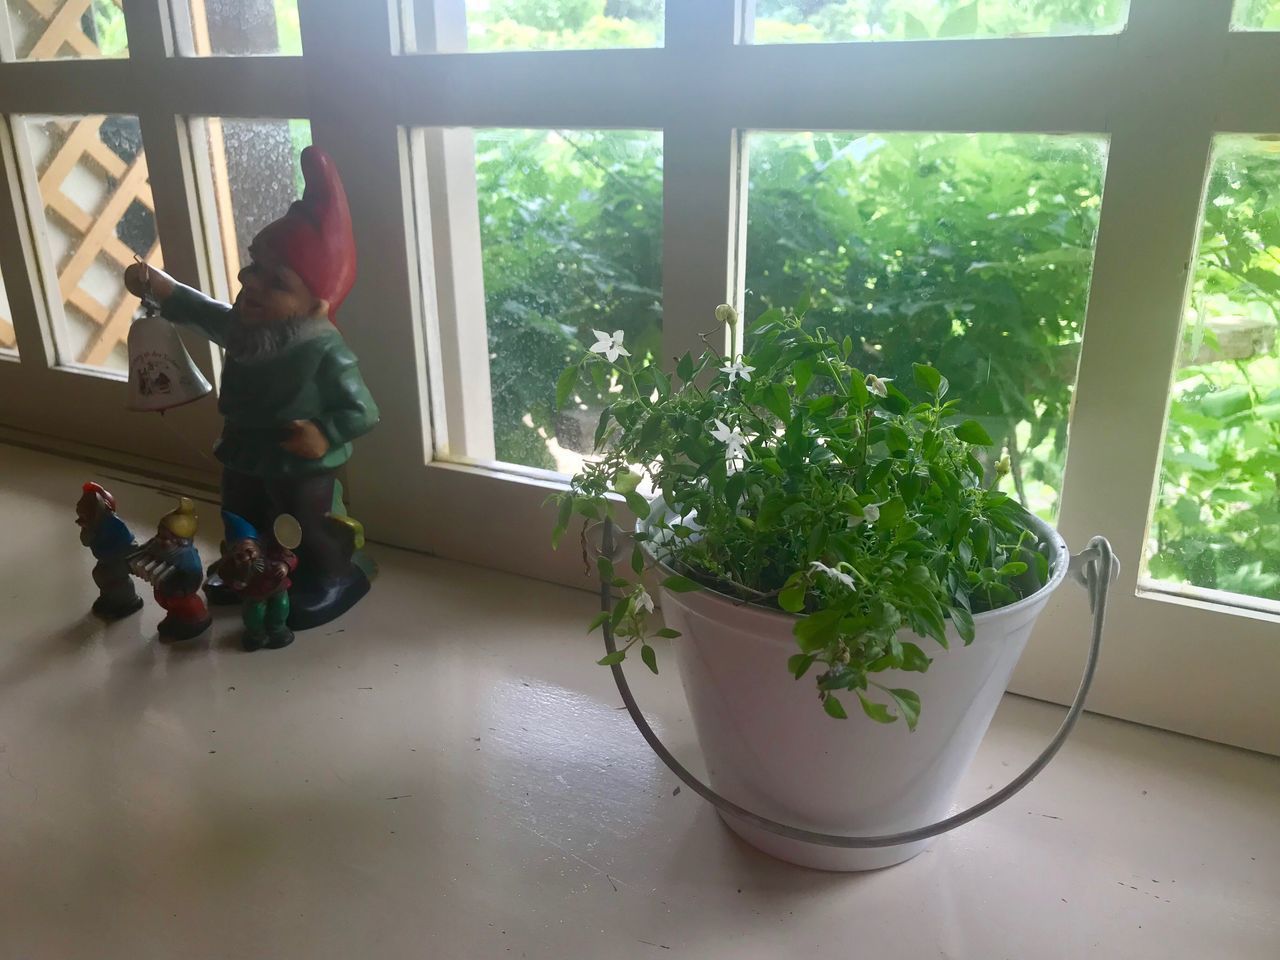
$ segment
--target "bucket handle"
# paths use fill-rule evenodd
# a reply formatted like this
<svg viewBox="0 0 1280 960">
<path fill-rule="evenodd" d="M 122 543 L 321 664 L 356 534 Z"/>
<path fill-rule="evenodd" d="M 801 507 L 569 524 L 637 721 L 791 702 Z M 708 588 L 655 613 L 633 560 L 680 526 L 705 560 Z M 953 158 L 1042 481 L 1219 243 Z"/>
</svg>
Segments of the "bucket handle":
<svg viewBox="0 0 1280 960">
<path fill-rule="evenodd" d="M 1064 719 L 1050 742 L 1028 767 L 1003 788 L 959 813 L 925 826 L 896 833 L 871 836 L 852 836 L 814 831 L 779 822 L 749 810 L 718 794 L 683 766 L 666 747 L 641 712 L 620 664 L 611 665 L 612 674 L 630 717 L 655 754 L 687 786 L 720 811 L 776 835 L 821 846 L 850 849 L 881 848 L 917 842 L 941 835 L 980 817 L 1011 798 L 1031 782 L 1060 750 L 1081 715 L 1098 663 L 1110 586 L 1119 574 L 1119 564 L 1107 539 L 1096 535 L 1083 551 L 1071 557 L 1067 574 L 1087 588 L 1093 618 L 1090 644 L 1079 688 Z M 614 527 L 611 520 L 604 520 L 601 547 L 605 557 L 614 553 Z M 610 655 L 617 651 L 611 621 L 606 618 L 603 627 L 605 647 Z M 613 608 L 609 583 L 602 580 L 600 590 L 602 609 L 607 612 Z"/>
</svg>

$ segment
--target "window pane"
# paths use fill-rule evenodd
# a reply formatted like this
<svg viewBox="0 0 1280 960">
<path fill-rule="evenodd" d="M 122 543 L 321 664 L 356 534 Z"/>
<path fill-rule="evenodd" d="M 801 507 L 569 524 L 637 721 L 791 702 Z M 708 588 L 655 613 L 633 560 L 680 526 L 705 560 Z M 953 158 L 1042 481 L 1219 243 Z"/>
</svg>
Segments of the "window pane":
<svg viewBox="0 0 1280 960">
<path fill-rule="evenodd" d="M 873 40 L 893 40 L 1119 33 L 1127 19 L 1129 0 L 919 0 L 755 0 L 754 43 L 804 43 Z"/>
<path fill-rule="evenodd" d="M 464 3 L 466 48 L 471 51 L 492 51 L 633 48 L 662 46 L 665 0 L 448 0 L 450 6 Z M 424 18 L 429 17 L 432 0 L 415 0 L 418 6 L 420 36 Z"/>
<path fill-rule="evenodd" d="M 183 52 L 199 56 L 220 55 L 240 56 L 251 55 L 301 55 L 302 49 L 297 0 L 175 0 L 175 18 L 184 21 L 183 14 L 189 14 L 189 19 L 181 26 L 190 28 L 189 44 Z"/>
<path fill-rule="evenodd" d="M 128 55 L 128 44 L 121 0 L 6 0 L 16 58 L 42 60 L 68 58 L 124 57 Z"/>
<path fill-rule="evenodd" d="M 1046 519 L 1055 516 L 1067 441 L 1067 424 L 1086 309 L 1104 166 L 1104 142 L 1097 137 L 993 134 L 751 134 L 748 139 L 750 164 L 745 303 L 749 322 L 770 306 L 790 308 L 810 298 L 806 324 L 852 340 L 852 363 L 869 373 L 911 385 L 913 362 L 931 362 L 948 377 L 963 412 L 980 420 L 1004 451 L 1010 470 L 1001 485 Z M 986 457 L 993 472 L 999 452 Z"/>
<path fill-rule="evenodd" d="M 121 271 L 138 255 L 158 267 L 162 264 L 139 122 L 135 116 L 106 116 L 26 118 L 24 128 L 44 207 L 46 260 L 54 268 L 64 310 L 54 312 L 60 362 L 85 364 L 120 371 L 126 370 L 125 339 L 139 301 L 125 291 Z"/>
<path fill-rule="evenodd" d="M 209 117 L 194 126 L 197 137 L 204 133 L 208 178 L 202 185 L 202 200 L 212 212 L 207 221 L 216 224 L 217 235 L 209 238 L 211 248 L 221 257 L 225 284 L 215 292 L 224 299 L 230 299 L 238 289 L 237 273 L 247 260 L 248 245 L 259 230 L 283 214 L 291 202 L 300 197 L 303 185 L 299 162 L 302 150 L 311 143 L 310 123 L 304 119 L 246 119 Z"/>
<path fill-rule="evenodd" d="M 16 336 L 12 322 L 12 314 L 8 303 L 2 274 L 0 276 L 0 354 L 5 354 L 13 356 L 17 354 Z"/>
<path fill-rule="evenodd" d="M 1235 0 L 1232 25 L 1234 29 L 1249 30 L 1280 31 L 1280 0 Z"/>
<path fill-rule="evenodd" d="M 1276 348 L 1276 327 L 1280 312 L 1280 212 L 1273 199 L 1280 191 L 1280 138 L 1221 137 L 1216 144 L 1206 196 L 1197 262 L 1185 322 L 1179 369 L 1175 370 L 1155 509 L 1149 526 L 1147 572 L 1154 580 L 1280 601 L 1280 372 Z"/>
<path fill-rule="evenodd" d="M 662 174 L 661 135 L 655 132 L 609 131 L 477 130 L 475 151 L 496 458 L 502 461 L 572 473 L 589 451 L 607 390 L 580 395 L 573 411 L 555 414 L 555 383 L 563 368 L 596 340 L 592 329 L 623 330 L 629 351 L 639 361 L 660 350 Z"/>
</svg>

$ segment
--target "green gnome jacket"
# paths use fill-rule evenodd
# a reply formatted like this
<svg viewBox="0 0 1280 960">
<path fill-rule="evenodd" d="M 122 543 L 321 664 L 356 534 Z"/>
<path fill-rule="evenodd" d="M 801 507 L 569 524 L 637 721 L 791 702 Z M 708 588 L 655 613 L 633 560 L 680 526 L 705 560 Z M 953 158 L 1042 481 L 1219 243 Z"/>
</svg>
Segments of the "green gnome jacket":
<svg viewBox="0 0 1280 960">
<path fill-rule="evenodd" d="M 213 449 L 220 462 L 230 470 L 259 477 L 300 477 L 326 472 L 342 465 L 351 457 L 351 441 L 372 429 L 379 420 L 378 409 L 360 374 L 357 361 L 338 330 L 326 321 L 304 329 L 297 339 L 268 357 L 244 362 L 228 355 L 223 370 L 218 408 L 224 419 L 223 434 Z M 232 307 L 179 283 L 161 306 L 162 315 L 171 322 L 198 327 L 213 343 L 224 347 L 232 321 Z M 313 420 L 331 445 L 324 457 L 312 460 L 289 453 L 280 445 L 292 420 Z"/>
</svg>

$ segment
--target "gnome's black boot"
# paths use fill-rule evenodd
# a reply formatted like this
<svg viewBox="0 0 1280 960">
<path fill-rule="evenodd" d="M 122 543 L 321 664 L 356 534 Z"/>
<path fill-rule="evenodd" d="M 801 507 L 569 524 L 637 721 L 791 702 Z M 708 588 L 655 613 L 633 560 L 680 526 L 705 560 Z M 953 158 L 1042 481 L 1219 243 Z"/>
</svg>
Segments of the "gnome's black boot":
<svg viewBox="0 0 1280 960">
<path fill-rule="evenodd" d="M 370 582 L 362 569 L 350 563 L 341 576 L 333 578 L 315 578 L 304 576 L 296 576 L 290 592 L 290 613 L 287 624 L 294 630 L 306 630 L 328 623 L 345 613 L 370 591 Z"/>
</svg>

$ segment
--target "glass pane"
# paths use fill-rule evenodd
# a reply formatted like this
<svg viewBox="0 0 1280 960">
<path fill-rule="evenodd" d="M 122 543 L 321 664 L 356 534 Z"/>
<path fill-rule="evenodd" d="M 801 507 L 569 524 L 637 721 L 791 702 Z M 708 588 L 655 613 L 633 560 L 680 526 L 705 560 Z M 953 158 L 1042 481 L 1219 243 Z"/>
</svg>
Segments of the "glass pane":
<svg viewBox="0 0 1280 960">
<path fill-rule="evenodd" d="M 177 5 L 189 8 L 190 46 L 186 51 L 198 56 L 221 55 L 239 56 L 254 55 L 300 55 L 302 51 L 297 0 L 174 0 Z"/>
<path fill-rule="evenodd" d="M 1185 320 L 1179 368 L 1175 371 L 1155 509 L 1149 526 L 1147 572 L 1155 580 L 1280 601 L 1280 367 L 1276 347 L 1276 329 L 1280 311 L 1280 212 L 1273 199 L 1280 194 L 1280 137 L 1256 138 L 1233 136 L 1217 140 L 1207 191 L 1195 274 Z"/>
<path fill-rule="evenodd" d="M 128 57 L 128 44 L 121 0 L 6 0 L 16 58 L 41 60 L 69 58 Z"/>
<path fill-rule="evenodd" d="M 1104 141 L 1097 137 L 1020 134 L 959 134 L 753 133 L 748 137 L 750 166 L 746 272 L 746 309 L 749 322 L 769 307 L 791 308 L 809 298 L 806 324 L 852 340 L 852 363 L 869 373 L 911 384 L 913 362 L 932 362 L 948 377 L 963 412 L 980 420 L 1002 448 L 986 457 L 993 476 L 1008 457 L 1001 486 L 1048 520 L 1056 513 L 1067 439 L 1067 425 L 1086 309 L 1105 160 Z"/>
<path fill-rule="evenodd" d="M 217 295 L 228 300 L 238 289 L 237 275 L 242 264 L 247 262 L 248 245 L 259 230 L 283 214 L 289 205 L 301 196 L 303 185 L 299 162 L 302 150 L 311 144 L 311 127 L 306 119 L 248 119 L 204 118 L 202 125 L 209 161 L 205 200 L 210 203 L 214 215 L 208 219 L 217 224 L 217 237 L 210 237 L 212 248 L 219 251 L 223 261 L 226 286 L 217 290 Z"/>
<path fill-rule="evenodd" d="M 46 258 L 54 269 L 64 308 L 56 331 L 60 362 L 84 364 L 119 371 L 127 369 L 125 343 L 130 322 L 140 302 L 123 287 L 122 271 L 137 255 L 158 266 L 163 266 L 139 123 L 135 116 L 27 117 L 24 128 L 44 207 Z"/>
<path fill-rule="evenodd" d="M 12 314 L 8 303 L 2 274 L 0 277 L 0 354 L 16 356 L 17 352 L 16 338 L 12 321 Z"/>
<path fill-rule="evenodd" d="M 467 50 L 474 51 L 636 48 L 662 46 L 665 0 L 465 0 Z M 420 17 L 429 14 L 430 0 L 417 0 Z"/>
<path fill-rule="evenodd" d="M 1235 0 L 1232 24 L 1234 29 L 1247 30 L 1280 31 L 1280 0 Z"/>
<path fill-rule="evenodd" d="M 1129 0 L 755 0 L 754 43 L 804 43 L 872 40 L 894 40 L 1119 33 L 1127 19 Z"/>
<path fill-rule="evenodd" d="M 573 411 L 555 415 L 555 384 L 567 363 L 596 341 L 593 329 L 624 330 L 626 346 L 639 361 L 661 349 L 661 305 L 662 148 L 658 132 L 608 131 L 484 130 L 476 132 L 476 169 L 489 349 L 495 449 L 498 460 L 572 473 L 589 451 L 605 393 L 582 394 Z"/>
</svg>

